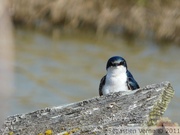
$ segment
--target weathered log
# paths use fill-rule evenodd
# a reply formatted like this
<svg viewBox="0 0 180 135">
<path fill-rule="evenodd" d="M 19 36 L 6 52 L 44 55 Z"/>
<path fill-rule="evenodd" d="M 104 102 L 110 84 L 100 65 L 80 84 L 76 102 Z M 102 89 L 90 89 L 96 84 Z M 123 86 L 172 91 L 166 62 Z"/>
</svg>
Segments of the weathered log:
<svg viewBox="0 0 180 135">
<path fill-rule="evenodd" d="M 8 117 L 4 123 L 0 131 L 0 134 L 31 135 L 36 135 L 51 134 L 51 132 L 58 135 L 69 134 L 103 134 L 107 133 L 110 134 L 115 132 L 113 130 L 122 128 L 122 126 L 132 127 L 141 126 L 151 126 L 155 125 L 157 121 L 163 114 L 174 93 L 173 89 L 169 82 L 163 82 L 158 84 L 149 85 L 143 88 L 134 91 L 124 92 L 120 92 L 101 97 L 97 97 L 79 102 L 58 107 L 47 108 L 35 111 L 30 113 L 12 116 Z"/>
</svg>

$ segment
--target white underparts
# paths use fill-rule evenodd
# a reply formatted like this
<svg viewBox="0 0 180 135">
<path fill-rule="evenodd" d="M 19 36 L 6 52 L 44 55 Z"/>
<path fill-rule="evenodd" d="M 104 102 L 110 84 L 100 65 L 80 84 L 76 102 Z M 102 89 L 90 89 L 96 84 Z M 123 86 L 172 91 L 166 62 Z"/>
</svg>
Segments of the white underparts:
<svg viewBox="0 0 180 135">
<path fill-rule="evenodd" d="M 127 79 L 126 68 L 123 66 L 119 66 L 117 67 L 109 67 L 107 71 L 106 77 L 106 81 L 105 84 L 102 89 L 103 95 L 105 95 L 116 92 L 122 91 L 126 91 L 128 90 L 127 83 Z"/>
</svg>

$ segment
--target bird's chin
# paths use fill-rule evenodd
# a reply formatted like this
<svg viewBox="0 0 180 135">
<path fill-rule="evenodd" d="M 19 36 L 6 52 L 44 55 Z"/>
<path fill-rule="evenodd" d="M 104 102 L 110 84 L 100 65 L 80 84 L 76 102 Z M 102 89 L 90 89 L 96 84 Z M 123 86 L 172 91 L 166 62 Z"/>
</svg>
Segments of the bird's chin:
<svg viewBox="0 0 180 135">
<path fill-rule="evenodd" d="M 120 67 L 118 66 L 112 66 L 109 68 L 114 69 L 118 69 Z"/>
<path fill-rule="evenodd" d="M 113 66 L 109 68 L 111 69 L 109 70 L 118 70 L 123 68 L 119 66 Z"/>
<path fill-rule="evenodd" d="M 112 67 L 108 68 L 108 73 L 118 75 L 116 74 L 126 73 L 126 68 L 121 66 L 115 66 L 117 67 Z"/>
<path fill-rule="evenodd" d="M 117 68 L 119 67 L 112 67 L 114 66 L 108 68 L 108 72 L 113 72 L 119 69 Z"/>
</svg>

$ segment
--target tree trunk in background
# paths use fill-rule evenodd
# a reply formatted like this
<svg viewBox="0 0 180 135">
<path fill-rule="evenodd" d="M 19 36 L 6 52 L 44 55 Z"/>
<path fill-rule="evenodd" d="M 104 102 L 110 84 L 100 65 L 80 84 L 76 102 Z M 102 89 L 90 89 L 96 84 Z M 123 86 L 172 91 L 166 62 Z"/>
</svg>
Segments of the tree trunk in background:
<svg viewBox="0 0 180 135">
<path fill-rule="evenodd" d="M 13 48 L 13 38 L 12 29 L 12 25 L 9 12 L 8 9 L 8 4 L 9 4 L 7 0 L 0 0 L 0 126 L 4 120 L 5 117 L 8 117 L 6 116 L 9 106 L 8 108 L 9 104 L 8 103 L 13 91 L 13 61 L 14 57 Z"/>
</svg>

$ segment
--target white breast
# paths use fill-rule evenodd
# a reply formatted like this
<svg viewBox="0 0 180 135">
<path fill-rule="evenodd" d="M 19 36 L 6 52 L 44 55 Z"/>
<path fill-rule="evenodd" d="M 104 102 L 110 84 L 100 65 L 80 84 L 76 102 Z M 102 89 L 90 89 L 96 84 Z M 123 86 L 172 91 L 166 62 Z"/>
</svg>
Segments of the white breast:
<svg viewBox="0 0 180 135">
<path fill-rule="evenodd" d="M 122 66 L 118 66 L 120 67 L 110 67 L 107 72 L 105 85 L 104 86 L 102 89 L 103 95 L 105 95 L 116 92 L 123 91 L 127 91 L 128 89 L 127 84 L 126 80 L 127 82 L 126 68 Z"/>
</svg>

